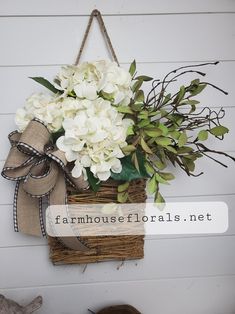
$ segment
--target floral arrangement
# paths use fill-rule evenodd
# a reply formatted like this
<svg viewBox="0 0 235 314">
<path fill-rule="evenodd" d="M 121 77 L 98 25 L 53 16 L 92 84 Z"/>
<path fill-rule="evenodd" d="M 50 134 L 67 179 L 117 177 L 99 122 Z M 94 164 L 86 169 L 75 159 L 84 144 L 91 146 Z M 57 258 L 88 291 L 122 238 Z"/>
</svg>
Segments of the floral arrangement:
<svg viewBox="0 0 235 314">
<path fill-rule="evenodd" d="M 222 139 L 229 129 L 219 123 L 225 114 L 223 108 L 216 112 L 207 107 L 199 108 L 199 102 L 196 98 L 208 85 L 226 94 L 227 93 L 209 82 L 202 81 L 198 78 L 180 87 L 178 91 L 174 93 L 168 92 L 171 85 L 176 82 L 178 78 L 189 73 L 195 73 L 198 77 L 205 77 L 204 73 L 195 68 L 217 63 L 209 63 L 191 66 L 185 66 L 170 72 L 161 80 L 156 80 L 144 75 L 137 75 L 135 60 L 131 65 L 128 71 L 119 66 L 114 62 L 104 60 L 92 62 L 85 62 L 75 66 L 63 66 L 52 83 L 41 77 L 32 78 L 47 88 L 52 93 L 44 94 L 34 94 L 28 98 L 23 108 L 17 110 L 15 121 L 20 132 L 24 131 L 31 120 L 36 118 L 42 121 L 47 127 L 51 134 L 51 140 L 65 155 L 67 161 L 71 166 L 71 173 L 74 178 L 84 177 L 94 191 L 98 190 L 101 182 L 110 178 L 122 181 L 118 188 L 118 202 L 124 202 L 128 201 L 128 187 L 131 180 L 141 178 L 148 179 L 148 191 L 155 195 L 155 202 L 164 202 L 163 198 L 159 191 L 159 184 L 166 184 L 174 178 L 173 174 L 165 170 L 169 163 L 179 167 L 189 175 L 198 176 L 194 174 L 196 160 L 201 157 L 206 156 L 226 166 L 207 153 L 218 153 L 230 158 L 235 159 L 225 153 L 212 150 L 205 146 L 204 142 L 211 136 Z M 153 82 L 149 93 L 145 96 L 142 86 L 144 82 Z"/>
</svg>

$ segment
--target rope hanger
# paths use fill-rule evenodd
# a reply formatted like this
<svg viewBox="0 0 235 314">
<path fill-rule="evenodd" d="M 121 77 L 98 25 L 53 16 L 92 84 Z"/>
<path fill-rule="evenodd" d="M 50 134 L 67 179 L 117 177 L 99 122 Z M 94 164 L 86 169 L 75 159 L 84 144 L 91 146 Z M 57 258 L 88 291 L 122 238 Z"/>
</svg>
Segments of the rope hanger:
<svg viewBox="0 0 235 314">
<path fill-rule="evenodd" d="M 108 47 L 110 51 L 114 61 L 119 65 L 119 62 L 117 58 L 116 54 L 112 45 L 111 40 L 109 36 L 102 17 L 101 12 L 96 9 L 94 10 L 93 10 L 90 16 L 86 30 L 83 38 L 79 52 L 75 62 L 75 65 L 78 65 L 79 62 L 84 49 L 84 47 L 86 43 L 94 17 L 97 19 L 99 26 L 101 32 Z"/>
</svg>

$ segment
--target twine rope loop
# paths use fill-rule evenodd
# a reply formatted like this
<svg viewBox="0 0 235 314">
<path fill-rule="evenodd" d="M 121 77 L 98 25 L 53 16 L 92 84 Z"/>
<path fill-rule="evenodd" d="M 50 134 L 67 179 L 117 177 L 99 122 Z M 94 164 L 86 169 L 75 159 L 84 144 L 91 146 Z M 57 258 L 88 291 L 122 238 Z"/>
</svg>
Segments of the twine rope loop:
<svg viewBox="0 0 235 314">
<path fill-rule="evenodd" d="M 78 55 L 75 62 L 75 65 L 78 65 L 80 61 L 82 53 L 83 53 L 84 49 L 91 27 L 94 17 L 97 19 L 100 29 L 108 48 L 110 50 L 113 60 L 119 65 L 120 65 L 115 52 L 110 38 L 107 31 L 104 21 L 100 12 L 96 9 L 94 10 L 93 10 L 89 18 L 89 20 L 87 26 L 81 45 Z"/>
</svg>

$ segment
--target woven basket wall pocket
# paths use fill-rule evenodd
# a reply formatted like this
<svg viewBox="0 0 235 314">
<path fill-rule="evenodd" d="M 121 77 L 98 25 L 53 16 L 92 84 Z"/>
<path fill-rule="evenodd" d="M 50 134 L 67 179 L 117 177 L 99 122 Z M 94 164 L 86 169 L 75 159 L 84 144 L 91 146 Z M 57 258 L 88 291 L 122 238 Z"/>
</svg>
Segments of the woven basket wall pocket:
<svg viewBox="0 0 235 314">
<path fill-rule="evenodd" d="M 124 236 L 110 236 L 82 237 L 78 238 L 90 249 L 86 250 L 72 250 L 56 237 L 48 237 L 48 241 L 50 249 L 50 257 L 53 263 L 57 265 L 66 264 L 80 264 L 112 260 L 139 259 L 143 258 L 144 254 L 144 235 L 126 235 Z M 90 189 L 79 192 L 70 188 L 68 191 L 68 204 L 113 203 L 117 202 L 117 187 L 122 183 L 111 179 L 107 181 L 102 183 L 97 193 L 96 193 Z M 114 61 L 119 65 L 119 63 L 101 15 L 98 10 L 94 10 L 90 17 L 78 55 L 76 59 L 75 65 L 79 64 L 80 59 L 88 36 L 93 19 L 96 17 L 102 33 Z M 128 189 L 129 199 L 127 202 L 140 203 L 144 203 L 146 199 L 146 194 L 145 190 L 146 186 L 146 180 L 142 179 L 131 181 Z"/>
</svg>

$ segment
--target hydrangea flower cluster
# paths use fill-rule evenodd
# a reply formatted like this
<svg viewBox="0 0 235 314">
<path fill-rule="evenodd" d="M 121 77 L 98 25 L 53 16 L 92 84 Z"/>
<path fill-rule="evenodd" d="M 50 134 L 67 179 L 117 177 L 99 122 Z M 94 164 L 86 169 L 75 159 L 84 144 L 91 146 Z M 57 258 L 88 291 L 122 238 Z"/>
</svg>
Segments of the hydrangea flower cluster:
<svg viewBox="0 0 235 314">
<path fill-rule="evenodd" d="M 91 63 L 83 63 L 77 66 L 66 66 L 62 68 L 56 79 L 58 89 L 64 91 L 65 95 L 75 94 L 79 98 L 93 100 L 99 97 L 109 100 L 113 105 L 128 105 L 132 96 L 131 85 L 132 78 L 129 72 L 119 66 L 114 62 L 103 60 L 102 60 Z"/>
<path fill-rule="evenodd" d="M 62 125 L 63 118 L 61 112 L 61 105 L 58 100 L 58 96 L 54 95 L 45 94 L 39 93 L 41 94 L 33 94 L 27 98 L 26 102 L 23 108 L 19 108 L 16 113 L 15 120 L 17 126 L 20 132 L 24 131 L 28 124 L 33 118 L 37 118 L 44 122 L 47 126 L 50 132 L 54 133 L 60 129 Z"/>
<path fill-rule="evenodd" d="M 107 61 L 96 61 L 92 63 L 83 63 L 77 66 L 64 66 L 56 77 L 54 87 L 58 92 L 52 95 L 38 94 L 34 94 L 27 99 L 25 106 L 17 111 L 15 120 L 18 127 L 21 132 L 26 128 L 28 124 L 33 118 L 37 118 L 43 121 L 47 126 L 50 132 L 53 133 L 64 131 L 64 135 L 58 138 L 56 142 L 58 149 L 65 152 L 67 161 L 75 163 L 71 173 L 75 177 L 79 177 L 83 174 L 85 178 L 87 177 L 86 168 L 89 168 L 95 177 L 102 181 L 106 180 L 111 176 L 111 171 L 115 173 L 120 173 L 122 169 L 120 158 L 125 157 L 121 149 L 126 146 L 127 129 L 133 120 L 123 118 L 123 114 L 118 112 L 117 107 L 129 105 L 132 95 L 131 86 L 132 78 L 129 72 L 124 69 L 119 67 L 115 62 Z"/>
<path fill-rule="evenodd" d="M 117 111 L 110 103 L 110 102 L 101 98 L 98 98 L 93 101 L 83 101 L 84 109 L 78 111 L 74 118 L 66 118 L 63 123 L 63 126 L 65 130 L 65 135 L 60 137 L 57 141 L 57 145 L 60 150 L 65 152 L 66 158 L 69 162 L 76 162 L 72 172 L 73 177 L 80 177 L 82 173 L 85 173 L 85 169 L 88 167 L 94 175 L 96 177 L 103 181 L 107 180 L 111 174 L 111 170 L 115 173 L 121 172 L 122 168 L 120 158 L 124 157 L 121 148 L 127 145 L 126 140 L 127 129 L 131 120 L 127 119 L 123 119 L 123 115 L 117 112 Z"/>
<path fill-rule="evenodd" d="M 143 75 L 137 75 L 135 59 L 127 71 L 111 61 L 97 61 L 90 63 L 86 62 L 75 66 L 71 65 L 62 67 L 55 79 L 53 84 L 41 77 L 31 78 L 53 92 L 51 95 L 35 94 L 28 98 L 24 107 L 18 110 L 16 116 L 16 123 L 20 131 L 24 131 L 30 121 L 34 118 L 38 118 L 45 123 L 52 134 L 53 142 L 57 144 L 58 149 L 64 152 L 73 176 L 77 178 L 83 175 L 88 181 L 92 190 L 98 191 L 102 181 L 106 181 L 110 177 L 114 180 L 124 183 L 119 185 L 117 199 L 121 204 L 129 199 L 129 185 L 130 181 L 143 178 L 148 180 L 147 187 L 149 193 L 154 195 L 155 203 L 163 203 L 164 199 L 159 190 L 160 184 L 166 184 L 174 178 L 173 173 L 165 172 L 169 164 L 180 167 L 186 174 L 194 176 L 196 160 L 204 156 L 209 157 L 209 153 L 223 155 L 235 161 L 234 157 L 226 153 L 209 148 L 204 144 L 211 135 L 222 140 L 230 130 L 221 124 L 224 114 L 223 108 L 217 112 L 207 107 L 199 108 L 198 95 L 208 86 L 226 94 L 227 92 L 213 84 L 200 79 L 205 73 L 193 69 L 199 67 L 218 64 L 218 62 L 184 66 L 169 72 L 162 80 Z M 192 72 L 200 76 L 181 86 L 175 92 L 169 91 L 169 86 L 180 77 Z M 143 83 L 152 81 L 152 87 L 145 98 Z M 213 157 L 213 159 L 223 166 L 227 166 Z"/>
</svg>

